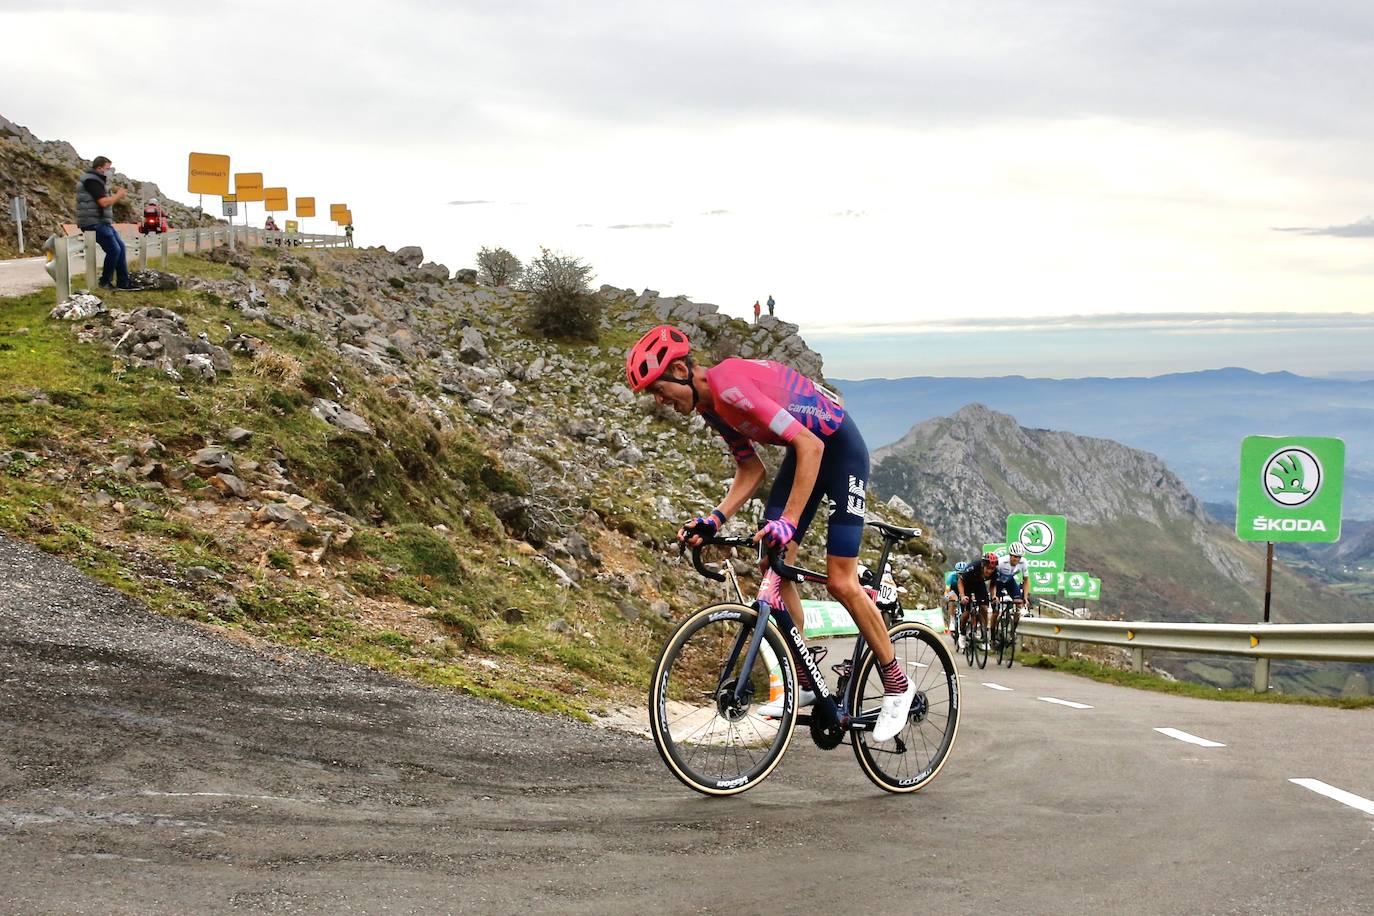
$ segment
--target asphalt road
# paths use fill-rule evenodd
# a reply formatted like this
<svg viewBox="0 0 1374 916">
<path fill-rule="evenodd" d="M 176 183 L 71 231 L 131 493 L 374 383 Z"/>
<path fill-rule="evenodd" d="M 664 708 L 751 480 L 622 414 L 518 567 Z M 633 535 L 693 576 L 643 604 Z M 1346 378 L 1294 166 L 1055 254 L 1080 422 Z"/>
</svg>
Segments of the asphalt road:
<svg viewBox="0 0 1374 916">
<path fill-rule="evenodd" d="M 1374 799 L 1374 713 L 1210 702 L 1135 692 L 1021 667 L 972 673 L 964 682 L 964 720 L 951 762 L 928 790 L 903 798 L 880 793 L 865 780 L 847 747 L 822 753 L 800 734 L 779 770 L 761 787 L 732 800 L 697 797 L 669 777 L 648 741 L 424 688 L 303 653 L 245 647 L 204 629 L 151 615 L 21 544 L 0 538 L 0 913 L 742 913 L 825 911 L 889 913 L 1369 913 L 1374 896 L 1374 816 L 1289 781 L 1304 776 Z M 1167 726 L 1226 745 L 1205 748 L 1154 731 Z"/>
<path fill-rule="evenodd" d="M 22 296 L 42 288 L 54 285 L 52 278 L 46 273 L 44 257 L 35 257 L 0 260 L 0 297 Z"/>
</svg>

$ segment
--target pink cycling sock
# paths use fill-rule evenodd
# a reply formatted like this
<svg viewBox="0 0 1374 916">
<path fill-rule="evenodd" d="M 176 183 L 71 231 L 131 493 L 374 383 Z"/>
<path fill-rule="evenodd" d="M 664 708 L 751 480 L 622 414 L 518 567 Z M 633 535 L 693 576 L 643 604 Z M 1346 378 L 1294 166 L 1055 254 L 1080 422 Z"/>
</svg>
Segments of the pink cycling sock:
<svg viewBox="0 0 1374 916">
<path fill-rule="evenodd" d="M 879 665 L 879 672 L 885 694 L 903 694 L 908 688 L 908 680 L 898 661 L 895 657 L 888 663 Z"/>
</svg>

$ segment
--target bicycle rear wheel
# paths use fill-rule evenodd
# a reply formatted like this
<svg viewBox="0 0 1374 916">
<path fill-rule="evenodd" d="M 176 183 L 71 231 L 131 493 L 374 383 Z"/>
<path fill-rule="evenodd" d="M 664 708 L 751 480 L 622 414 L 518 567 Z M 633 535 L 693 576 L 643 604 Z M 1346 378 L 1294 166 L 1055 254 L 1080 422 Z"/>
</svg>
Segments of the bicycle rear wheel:
<svg viewBox="0 0 1374 916">
<path fill-rule="evenodd" d="M 916 623 L 905 623 L 889 631 L 898 660 L 907 676 L 918 685 L 908 722 L 893 740 L 880 743 L 873 741 L 871 731 L 852 732 L 855 755 L 868 778 L 885 791 L 899 793 L 916 792 L 934 779 L 947 759 L 957 733 L 959 718 L 959 686 L 953 656 L 942 638 L 928 628 Z M 875 654 L 869 649 L 860 661 L 855 682 L 855 707 L 857 716 L 876 716 L 882 702 L 884 692 Z"/>
<path fill-rule="evenodd" d="M 792 658 L 774 622 L 765 619 L 765 644 L 750 673 L 743 702 L 734 700 L 749 637 L 758 623 L 757 610 L 729 602 L 705 607 L 683 621 L 671 635 L 655 665 L 649 700 L 650 726 L 659 754 L 672 773 L 687 786 L 706 795 L 723 796 L 741 793 L 767 777 L 781 760 L 795 726 L 797 689 Z M 764 718 L 757 710 L 770 700 L 770 678 L 777 674 L 782 701 L 781 718 Z M 731 655 L 743 638 L 744 642 L 732 662 Z M 770 672 L 769 660 L 777 664 L 777 672 Z"/>
</svg>

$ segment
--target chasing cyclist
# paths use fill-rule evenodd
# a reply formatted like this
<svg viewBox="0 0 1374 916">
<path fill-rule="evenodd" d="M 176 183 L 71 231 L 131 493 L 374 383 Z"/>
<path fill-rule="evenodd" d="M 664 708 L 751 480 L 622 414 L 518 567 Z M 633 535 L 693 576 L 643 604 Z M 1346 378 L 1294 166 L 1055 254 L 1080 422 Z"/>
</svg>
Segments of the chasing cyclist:
<svg viewBox="0 0 1374 916">
<path fill-rule="evenodd" d="M 726 495 L 710 513 L 683 524 L 677 537 L 693 547 L 712 538 L 755 492 L 767 474 L 753 443 L 785 446 L 788 450 L 772 486 L 765 510 L 766 523 L 753 539 L 784 550 L 786 563 L 794 565 L 797 547 L 824 496 L 831 502 L 827 539 L 827 590 L 846 608 L 877 657 L 885 695 L 872 737 L 887 742 L 903 728 L 917 689 L 902 670 L 877 607 L 858 581 L 857 557 L 865 519 L 865 489 L 869 472 L 869 453 L 856 424 L 830 393 L 785 365 L 771 360 L 727 359 L 710 368 L 696 364 L 686 334 L 671 325 L 660 325 L 647 332 L 627 353 L 626 374 L 631 388 L 684 415 L 696 412 L 723 437 L 739 466 Z M 765 573 L 764 586 L 774 606 L 784 605 L 801 634 L 805 618 L 796 583 L 784 582 L 771 570 Z M 798 670 L 799 706 L 815 704 L 815 685 L 807 671 Z"/>
<path fill-rule="evenodd" d="M 970 611 L 976 608 L 986 624 L 989 601 L 988 583 L 992 580 L 999 562 L 997 554 L 989 551 L 978 560 L 968 565 L 967 569 L 956 580 L 959 602 L 963 609 L 959 624 L 960 635 L 958 645 L 961 651 L 971 629 L 970 622 Z"/>
<path fill-rule="evenodd" d="M 1004 591 L 1018 607 L 1024 604 L 1029 593 L 1029 581 L 1028 564 L 1024 559 L 1024 548 L 1020 541 L 1011 543 L 1008 547 L 1008 556 L 1000 559 L 994 574 L 994 585 L 991 596 L 995 599 Z M 991 626 L 990 632 L 996 633 L 1000 609 L 999 604 L 993 604 Z"/>
<path fill-rule="evenodd" d="M 958 578 L 967 570 L 968 564 L 963 561 L 958 561 L 952 570 L 945 575 L 946 591 L 941 601 L 941 605 L 944 621 L 944 629 L 946 634 L 957 632 L 957 619 L 956 614 L 959 604 L 957 585 Z"/>
</svg>

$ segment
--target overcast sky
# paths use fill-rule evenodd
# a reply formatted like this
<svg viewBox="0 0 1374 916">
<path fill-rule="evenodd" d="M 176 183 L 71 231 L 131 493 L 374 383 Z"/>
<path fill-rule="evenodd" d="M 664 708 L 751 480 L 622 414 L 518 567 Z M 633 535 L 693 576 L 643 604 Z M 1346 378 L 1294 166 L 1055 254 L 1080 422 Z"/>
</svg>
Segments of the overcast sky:
<svg viewBox="0 0 1374 916">
<path fill-rule="evenodd" d="M 470 265 L 480 245 L 504 245 L 527 259 L 541 244 L 586 258 L 602 283 L 691 295 L 742 316 L 767 295 L 827 353 L 831 375 L 985 374 L 959 357 L 979 347 L 970 320 L 1025 337 L 999 355 L 1002 370 L 1037 374 L 1108 374 L 1128 363 L 1132 374 L 1234 364 L 1308 372 L 1374 369 L 1374 250 L 1374 9 L 1367 1 L 1159 0 L 837 3 L 274 2 L 170 8 L 146 2 L 0 2 L 0 112 L 45 138 L 61 138 L 181 197 L 189 150 L 230 154 L 234 171 L 260 171 L 295 195 L 351 204 L 362 244 L 417 244 L 451 268 Z M 1039 350 L 1091 335 L 1080 373 L 1035 367 L 1073 365 Z"/>
</svg>

